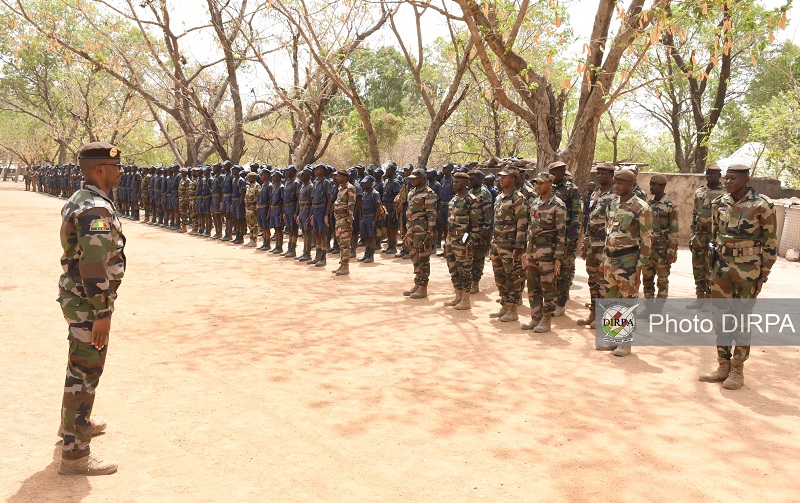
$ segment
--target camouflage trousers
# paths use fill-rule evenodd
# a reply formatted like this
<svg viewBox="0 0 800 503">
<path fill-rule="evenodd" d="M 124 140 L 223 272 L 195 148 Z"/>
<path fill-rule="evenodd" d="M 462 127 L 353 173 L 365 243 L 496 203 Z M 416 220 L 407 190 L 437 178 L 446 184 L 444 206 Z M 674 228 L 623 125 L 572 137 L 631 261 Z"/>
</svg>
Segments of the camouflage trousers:
<svg viewBox="0 0 800 503">
<path fill-rule="evenodd" d="M 143 196 L 140 202 L 140 207 L 144 209 L 144 214 L 145 212 L 144 219 L 145 221 L 149 221 L 150 213 L 150 205 L 148 200 L 148 196 Z"/>
<path fill-rule="evenodd" d="M 95 392 L 104 368 L 107 351 L 107 346 L 98 351 L 93 345 L 72 340 L 70 342 L 61 415 L 63 426 L 63 437 L 62 458 L 69 460 L 74 460 L 90 455 L 90 443 L 92 435 L 90 418 L 95 397 Z"/>
<path fill-rule="evenodd" d="M 198 226 L 199 216 L 197 209 L 197 203 L 196 198 L 189 200 L 189 213 L 191 220 L 191 225 L 194 227 Z"/>
<path fill-rule="evenodd" d="M 190 220 L 189 201 L 181 199 L 179 208 L 180 210 L 180 216 L 181 224 L 186 225 L 190 224 Z"/>
<path fill-rule="evenodd" d="M 560 272 L 556 282 L 557 288 L 556 304 L 559 306 L 565 306 L 569 298 L 569 291 L 572 285 L 575 272 L 576 251 L 574 246 L 572 246 L 568 243 L 565 249 L 564 257 Z"/>
<path fill-rule="evenodd" d="M 484 271 L 488 246 L 480 237 L 473 244 L 473 255 L 471 275 L 473 283 L 479 283 Z"/>
<path fill-rule="evenodd" d="M 586 258 L 586 269 L 588 277 L 588 283 L 591 300 L 605 297 L 606 293 L 606 285 L 603 273 L 601 269 L 604 259 L 604 246 L 590 246 L 587 251 Z"/>
<path fill-rule="evenodd" d="M 658 288 L 657 298 L 668 298 L 668 291 L 669 277 L 671 266 L 667 258 L 667 249 L 653 250 L 651 254 L 648 261 L 642 268 L 641 272 L 643 289 L 645 298 L 652 298 L 656 297 L 656 285 Z"/>
<path fill-rule="evenodd" d="M 514 260 L 513 255 L 514 248 L 496 244 L 492 244 L 491 256 L 490 254 L 496 284 L 501 298 L 501 302 L 511 304 L 517 304 L 521 299 L 521 294 L 524 283 L 524 271 L 522 267 L 521 260 Z"/>
<path fill-rule="evenodd" d="M 339 220 L 335 228 L 335 236 L 340 248 L 340 264 L 348 264 L 350 258 L 351 244 L 353 232 L 352 229 L 352 221 L 344 220 Z"/>
<path fill-rule="evenodd" d="M 709 235 L 705 233 L 696 233 L 691 240 L 690 248 L 692 256 L 692 266 L 696 289 L 696 293 L 698 297 L 704 296 L 710 293 L 711 289 L 710 280 L 711 273 L 708 260 L 708 251 L 707 247 L 709 239 Z"/>
<path fill-rule="evenodd" d="M 460 239 L 451 240 L 448 236 L 444 249 L 444 253 L 453 285 L 455 290 L 470 290 L 472 286 L 473 252 L 470 246 L 461 243 Z"/>
<path fill-rule="evenodd" d="M 640 272 L 638 268 L 639 252 L 634 252 L 618 257 L 612 257 L 606 256 L 604 260 L 604 275 L 606 286 L 606 293 L 605 298 L 638 298 L 640 279 Z"/>
<path fill-rule="evenodd" d="M 429 236 L 425 235 L 423 236 L 414 236 L 409 247 L 409 253 L 414 269 L 414 281 L 415 285 L 425 286 L 429 283 L 430 269 L 430 256 L 432 252 Z"/>
<path fill-rule="evenodd" d="M 536 247 L 533 252 L 529 253 L 526 258 L 527 268 L 526 266 L 528 298 L 532 311 L 537 311 L 541 309 L 544 314 L 552 314 L 555 309 L 557 292 L 554 255 L 554 248 L 548 245 Z"/>
<path fill-rule="evenodd" d="M 245 214 L 247 228 L 249 229 L 249 235 L 251 240 L 256 240 L 259 235 L 258 216 L 258 208 L 246 209 L 246 216 Z"/>
<path fill-rule="evenodd" d="M 711 284 L 710 297 L 716 299 L 754 299 L 756 295 L 756 287 L 761 268 L 761 256 L 732 258 L 720 255 L 711 273 Z M 719 357 L 730 360 L 731 358 L 743 362 L 748 359 L 750 351 L 750 333 L 729 333 L 717 335 L 717 351 Z M 735 350 L 731 350 L 735 343 Z"/>
</svg>

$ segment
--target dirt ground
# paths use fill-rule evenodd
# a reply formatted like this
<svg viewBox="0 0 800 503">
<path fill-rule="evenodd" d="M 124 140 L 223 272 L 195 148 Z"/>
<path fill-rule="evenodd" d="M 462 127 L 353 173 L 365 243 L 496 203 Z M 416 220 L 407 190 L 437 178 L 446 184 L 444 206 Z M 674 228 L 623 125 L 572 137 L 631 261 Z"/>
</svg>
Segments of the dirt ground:
<svg viewBox="0 0 800 503">
<path fill-rule="evenodd" d="M 56 300 L 60 270 L 59 212 L 65 201 L 23 191 L 23 183 L 0 183 L 0 321 L 8 350 L 2 360 L 5 377 L 0 392 L 3 447 L 0 457 L 0 499 L 11 502 L 80 501 L 700 501 L 800 501 L 800 350 L 796 348 L 755 348 L 746 366 L 746 387 L 736 392 L 696 380 L 715 364 L 714 348 L 638 348 L 626 359 L 595 351 L 593 334 L 574 325 L 588 296 L 584 265 L 581 261 L 566 316 L 555 320 L 555 331 L 547 335 L 521 331 L 518 324 L 489 321 L 496 293 L 489 264 L 471 312 L 442 307 L 452 292 L 443 259 L 433 258 L 429 298 L 416 302 L 400 294 L 413 283 L 410 261 L 380 258 L 372 265 L 352 264 L 350 277 L 334 277 L 335 256 L 324 270 L 238 246 L 187 236 L 123 220 L 128 268 L 116 307 L 106 369 L 97 392 L 94 414 L 109 421 L 108 431 L 91 442 L 94 453 L 121 463 L 117 475 L 88 478 L 57 475 L 60 441 L 56 436 L 67 351 L 66 327 Z M 796 297 L 800 266 L 780 259 L 764 289 L 764 297 Z M 672 296 L 689 296 L 693 291 L 689 253 L 682 249 L 670 283 Z"/>
</svg>

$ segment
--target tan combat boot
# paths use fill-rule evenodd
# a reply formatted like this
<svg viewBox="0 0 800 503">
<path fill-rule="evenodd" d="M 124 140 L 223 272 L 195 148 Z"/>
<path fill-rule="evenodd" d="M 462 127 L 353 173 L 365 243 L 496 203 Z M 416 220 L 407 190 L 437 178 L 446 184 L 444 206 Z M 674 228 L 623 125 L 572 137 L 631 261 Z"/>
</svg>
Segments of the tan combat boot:
<svg viewBox="0 0 800 503">
<path fill-rule="evenodd" d="M 415 284 L 413 288 L 409 290 L 404 291 L 403 294 L 405 296 L 410 296 L 417 291 L 420 287 L 420 286 Z"/>
<path fill-rule="evenodd" d="M 335 274 L 338 276 L 349 275 L 349 262 L 341 265 L 339 270 L 337 270 Z"/>
<path fill-rule="evenodd" d="M 102 419 L 98 418 L 90 418 L 91 430 L 92 436 L 96 436 L 106 430 L 107 426 L 107 422 Z M 59 427 L 57 434 L 58 437 L 63 437 L 63 421 Z"/>
<path fill-rule="evenodd" d="M 420 285 L 418 289 L 413 293 L 409 296 L 409 298 L 416 299 L 426 298 L 427 296 L 427 285 Z"/>
<path fill-rule="evenodd" d="M 475 294 L 479 293 L 479 286 L 477 282 L 473 282 L 472 286 L 469 293 L 471 294 Z"/>
<path fill-rule="evenodd" d="M 531 308 L 531 321 L 526 323 L 522 323 L 520 326 L 521 329 L 526 330 L 530 330 L 536 327 L 541 319 L 542 314 L 541 313 L 541 307 Z"/>
<path fill-rule="evenodd" d="M 455 290 L 455 298 L 449 301 L 444 302 L 444 306 L 450 306 L 450 307 L 458 305 L 460 303 L 463 296 L 463 291 L 461 290 Z"/>
<path fill-rule="evenodd" d="M 87 476 L 111 474 L 117 472 L 118 464 L 114 461 L 101 461 L 92 454 L 75 460 L 61 459 L 58 469 L 59 473 L 65 475 L 80 475 Z"/>
<path fill-rule="evenodd" d="M 565 313 L 565 306 L 559 306 L 557 305 L 552 315 L 552 317 L 559 317 L 564 315 Z"/>
<path fill-rule="evenodd" d="M 731 369 L 731 361 L 723 358 L 718 358 L 718 367 L 715 371 L 708 373 L 699 375 L 699 381 L 704 382 L 710 382 L 712 383 L 725 381 L 728 377 Z"/>
<path fill-rule="evenodd" d="M 501 307 L 499 311 L 498 312 L 490 313 L 490 318 L 500 318 L 504 316 L 507 313 L 508 309 L 508 305 L 505 303 L 501 303 Z"/>
<path fill-rule="evenodd" d="M 631 346 L 618 346 L 614 349 L 612 353 L 614 356 L 623 357 L 629 355 L 631 352 Z"/>
<path fill-rule="evenodd" d="M 722 385 L 723 388 L 731 390 L 735 390 L 739 389 L 743 386 L 744 382 L 743 368 L 744 362 L 734 358 L 730 362 L 730 372 L 727 378 Z"/>
<path fill-rule="evenodd" d="M 455 306 L 454 305 L 454 309 L 459 310 L 467 310 L 471 309 L 470 296 L 470 290 L 463 290 L 461 299 L 460 303 Z"/>
<path fill-rule="evenodd" d="M 518 304 L 513 304 L 508 307 L 507 312 L 503 316 L 499 317 L 501 322 L 509 322 L 518 320 Z"/>
<path fill-rule="evenodd" d="M 551 313 L 545 313 L 539 322 L 533 330 L 534 332 L 539 333 L 548 333 L 551 329 L 551 317 L 552 317 Z"/>
<path fill-rule="evenodd" d="M 591 307 L 588 315 L 584 318 L 579 318 L 576 322 L 577 325 L 589 325 L 593 322 L 595 321 L 595 310 Z"/>
</svg>

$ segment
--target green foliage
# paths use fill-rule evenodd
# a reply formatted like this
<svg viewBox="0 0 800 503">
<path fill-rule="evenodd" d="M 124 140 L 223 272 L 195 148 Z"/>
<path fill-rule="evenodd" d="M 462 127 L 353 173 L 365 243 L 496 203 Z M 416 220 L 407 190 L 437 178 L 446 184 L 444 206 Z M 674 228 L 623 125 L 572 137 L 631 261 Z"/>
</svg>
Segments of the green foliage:
<svg viewBox="0 0 800 503">
<path fill-rule="evenodd" d="M 774 97 L 764 106 L 758 109 L 753 115 L 751 136 L 754 141 L 758 141 L 764 144 L 768 150 L 765 160 L 767 166 L 758 169 L 758 176 L 763 176 L 779 178 L 788 186 L 794 188 L 800 188 L 800 107 L 798 103 L 798 92 L 796 91 L 783 92 Z"/>
<path fill-rule="evenodd" d="M 370 116 L 372 124 L 377 140 L 379 148 L 382 152 L 390 148 L 396 143 L 403 128 L 403 119 L 395 115 L 388 112 L 383 108 L 378 108 L 371 111 Z M 363 160 L 370 158 L 369 144 L 367 138 L 366 132 L 357 111 L 353 110 L 348 116 L 347 123 L 350 129 L 350 140 Z"/>
</svg>

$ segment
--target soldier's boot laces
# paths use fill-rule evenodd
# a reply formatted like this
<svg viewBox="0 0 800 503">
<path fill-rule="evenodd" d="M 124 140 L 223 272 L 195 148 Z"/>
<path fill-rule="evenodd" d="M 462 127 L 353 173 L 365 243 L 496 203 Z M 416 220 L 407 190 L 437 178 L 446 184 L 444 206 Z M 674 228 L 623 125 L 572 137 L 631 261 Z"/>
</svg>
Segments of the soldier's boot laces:
<svg viewBox="0 0 800 503">
<path fill-rule="evenodd" d="M 463 290 L 462 293 L 461 302 L 453 307 L 458 310 L 471 310 L 470 295 L 470 290 Z"/>
<path fill-rule="evenodd" d="M 730 363 L 730 373 L 721 386 L 726 389 L 735 390 L 740 389 L 744 383 L 744 377 L 743 372 L 744 362 L 733 358 Z"/>
<path fill-rule="evenodd" d="M 339 270 L 337 270 L 335 274 L 338 276 L 349 275 L 349 261 L 348 263 L 344 263 L 340 266 Z"/>
<path fill-rule="evenodd" d="M 90 422 L 91 426 L 92 436 L 95 436 L 105 431 L 107 427 L 107 422 L 99 418 L 90 418 Z M 63 437 L 63 421 L 59 427 L 57 434 L 58 437 Z"/>
<path fill-rule="evenodd" d="M 534 327 L 533 331 L 537 333 L 546 333 L 551 331 L 551 319 L 552 315 L 549 313 L 545 313 L 542 317 L 538 324 Z"/>
<path fill-rule="evenodd" d="M 323 249 L 321 251 L 321 255 L 319 261 L 314 265 L 317 267 L 323 267 L 327 266 L 326 259 L 327 250 Z"/>
<path fill-rule="evenodd" d="M 699 375 L 699 381 L 713 383 L 726 381 L 731 371 L 731 361 L 723 358 L 718 358 L 718 367 L 714 371 Z"/>
<path fill-rule="evenodd" d="M 426 298 L 427 296 L 427 285 L 420 285 L 418 289 L 408 297 L 414 299 L 419 299 Z"/>
<path fill-rule="evenodd" d="M 420 285 L 415 284 L 413 288 L 409 290 L 403 291 L 403 295 L 406 296 L 410 296 L 417 291 L 420 287 Z"/>
<path fill-rule="evenodd" d="M 509 322 L 518 320 L 518 304 L 514 303 L 508 307 L 507 311 L 504 315 L 500 317 L 500 322 Z"/>
<path fill-rule="evenodd" d="M 501 318 L 507 313 L 508 309 L 507 305 L 501 301 L 501 307 L 499 311 L 492 313 L 490 313 L 489 317 L 492 318 Z"/>
<path fill-rule="evenodd" d="M 565 306 L 559 306 L 557 305 L 553 313 L 552 312 L 552 317 L 559 317 L 564 315 L 565 313 Z"/>
<path fill-rule="evenodd" d="M 612 353 L 614 356 L 623 357 L 629 355 L 631 352 L 631 346 L 617 346 L 613 351 Z"/>
<path fill-rule="evenodd" d="M 542 315 L 541 311 L 541 307 L 536 308 L 531 308 L 531 321 L 521 324 L 520 328 L 524 330 L 531 330 L 535 328 L 539 323 L 541 319 Z"/>
<path fill-rule="evenodd" d="M 463 295 L 462 290 L 455 290 L 455 298 L 451 300 L 444 302 L 444 306 L 450 306 L 450 307 L 458 305 L 461 301 L 463 297 Z"/>
<path fill-rule="evenodd" d="M 117 472 L 118 464 L 114 461 L 103 461 L 98 459 L 94 454 L 74 460 L 61 459 L 58 469 L 59 473 L 65 475 L 82 475 L 86 476 L 103 475 L 111 474 Z"/>
</svg>

